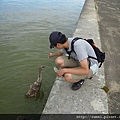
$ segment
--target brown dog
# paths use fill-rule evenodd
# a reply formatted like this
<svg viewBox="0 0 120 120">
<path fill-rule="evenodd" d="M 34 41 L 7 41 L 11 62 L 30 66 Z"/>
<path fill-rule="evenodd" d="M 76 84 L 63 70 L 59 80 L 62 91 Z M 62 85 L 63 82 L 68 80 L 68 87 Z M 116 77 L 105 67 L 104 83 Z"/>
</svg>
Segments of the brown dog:
<svg viewBox="0 0 120 120">
<path fill-rule="evenodd" d="M 42 81 L 42 69 L 46 66 L 42 66 L 39 68 L 38 77 L 37 81 L 30 85 L 30 88 L 25 96 L 30 97 L 36 97 L 41 87 Z"/>
</svg>

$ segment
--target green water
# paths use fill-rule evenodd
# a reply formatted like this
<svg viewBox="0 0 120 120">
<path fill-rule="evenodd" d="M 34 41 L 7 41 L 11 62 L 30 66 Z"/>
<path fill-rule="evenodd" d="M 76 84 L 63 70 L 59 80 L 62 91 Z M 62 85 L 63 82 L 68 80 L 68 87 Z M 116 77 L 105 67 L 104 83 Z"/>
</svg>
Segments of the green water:
<svg viewBox="0 0 120 120">
<path fill-rule="evenodd" d="M 26 0 L 0 0 L 0 114 L 36 114 L 41 113 L 44 107 L 48 97 L 50 91 L 55 79 L 55 74 L 53 70 L 54 62 L 54 58 L 50 59 L 47 58 L 49 52 L 53 52 L 57 50 L 50 50 L 49 45 L 48 38 L 50 33 L 55 30 L 61 31 L 66 34 L 67 37 L 71 37 L 75 29 L 77 20 L 78 20 L 80 12 L 83 6 L 84 0 Z M 46 66 L 42 73 L 43 77 L 43 81 L 41 89 L 43 95 L 36 100 L 32 98 L 33 99 L 27 99 L 23 97 L 27 92 L 29 88 L 30 84 L 36 81 L 38 73 L 38 68 L 42 65 Z"/>
</svg>

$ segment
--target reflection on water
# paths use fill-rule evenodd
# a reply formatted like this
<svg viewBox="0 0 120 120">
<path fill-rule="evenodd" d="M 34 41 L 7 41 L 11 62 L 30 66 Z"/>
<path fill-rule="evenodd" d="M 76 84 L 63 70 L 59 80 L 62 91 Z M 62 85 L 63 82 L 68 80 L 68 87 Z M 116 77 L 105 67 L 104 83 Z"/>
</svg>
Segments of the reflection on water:
<svg viewBox="0 0 120 120">
<path fill-rule="evenodd" d="M 55 79 L 55 74 L 53 71 L 54 59 L 48 59 L 47 56 L 49 52 L 54 51 L 49 49 L 49 44 L 48 39 L 49 35 L 53 30 L 57 30 L 61 31 L 70 37 L 74 31 L 82 7 L 85 0 L 0 0 L 0 95 L 1 93 L 0 102 L 0 113 L 24 113 L 28 114 L 33 113 L 41 113 L 43 109 L 51 88 Z M 29 88 L 29 85 L 34 82 L 37 78 L 37 69 L 42 65 L 46 65 L 46 67 L 43 71 L 43 81 L 41 89 L 43 90 L 42 100 L 40 95 L 35 101 L 32 99 L 24 99 L 24 95 Z"/>
</svg>

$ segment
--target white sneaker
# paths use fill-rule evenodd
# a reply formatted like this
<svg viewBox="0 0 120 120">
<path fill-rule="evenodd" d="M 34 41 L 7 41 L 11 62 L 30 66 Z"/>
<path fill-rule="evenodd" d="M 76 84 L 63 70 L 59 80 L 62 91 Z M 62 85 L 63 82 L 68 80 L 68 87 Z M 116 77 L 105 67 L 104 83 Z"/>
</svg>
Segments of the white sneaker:
<svg viewBox="0 0 120 120">
<path fill-rule="evenodd" d="M 64 80 L 64 77 L 63 76 L 59 77 L 57 75 L 56 79 L 59 80 Z M 55 72 L 59 71 L 57 70 L 59 69 L 55 67 L 53 68 Z"/>
<path fill-rule="evenodd" d="M 59 71 L 57 70 L 59 69 L 55 67 L 53 68 L 55 72 Z"/>
</svg>

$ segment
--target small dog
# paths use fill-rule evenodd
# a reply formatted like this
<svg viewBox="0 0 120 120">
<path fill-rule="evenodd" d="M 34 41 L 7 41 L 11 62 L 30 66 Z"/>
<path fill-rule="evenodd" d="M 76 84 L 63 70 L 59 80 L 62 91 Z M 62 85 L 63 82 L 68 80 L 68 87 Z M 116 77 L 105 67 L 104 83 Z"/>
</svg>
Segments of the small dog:
<svg viewBox="0 0 120 120">
<path fill-rule="evenodd" d="M 42 66 L 39 68 L 38 77 L 37 81 L 30 85 L 30 88 L 25 96 L 30 97 L 36 97 L 41 87 L 42 81 L 42 69 L 46 66 Z"/>
</svg>

